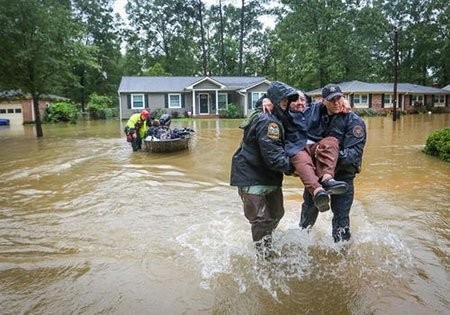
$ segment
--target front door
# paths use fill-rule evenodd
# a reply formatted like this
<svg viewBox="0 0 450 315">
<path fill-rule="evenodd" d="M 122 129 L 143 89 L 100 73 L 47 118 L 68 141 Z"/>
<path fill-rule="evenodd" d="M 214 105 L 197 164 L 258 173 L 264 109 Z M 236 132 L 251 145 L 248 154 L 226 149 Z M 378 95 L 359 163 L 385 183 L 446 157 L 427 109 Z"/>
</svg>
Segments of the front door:
<svg viewBox="0 0 450 315">
<path fill-rule="evenodd" d="M 207 94 L 199 94 L 199 100 L 200 114 L 209 114 L 209 95 Z"/>
</svg>

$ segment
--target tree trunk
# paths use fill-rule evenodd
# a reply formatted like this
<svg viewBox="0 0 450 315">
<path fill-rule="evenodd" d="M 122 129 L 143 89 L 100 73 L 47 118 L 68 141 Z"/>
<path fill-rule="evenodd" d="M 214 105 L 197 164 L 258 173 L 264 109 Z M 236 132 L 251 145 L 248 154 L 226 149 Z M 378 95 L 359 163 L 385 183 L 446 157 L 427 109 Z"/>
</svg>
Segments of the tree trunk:
<svg viewBox="0 0 450 315">
<path fill-rule="evenodd" d="M 225 57 L 224 38 L 224 25 L 222 7 L 222 2 L 223 1 L 219 0 L 219 6 L 220 26 L 220 32 L 219 30 L 220 36 L 220 43 L 221 63 L 220 61 L 221 67 L 221 75 L 224 75 L 226 72 L 225 61 Z"/>
<path fill-rule="evenodd" d="M 38 138 L 43 136 L 42 126 L 41 121 L 39 105 L 39 93 L 32 93 L 33 97 L 33 103 L 35 119 L 36 131 L 36 135 Z"/>
<path fill-rule="evenodd" d="M 244 13 L 245 0 L 242 0 L 241 11 L 240 26 L 239 45 L 239 75 L 243 76 L 243 49 L 244 31 L 244 21 L 245 11 Z"/>
<path fill-rule="evenodd" d="M 203 5 L 202 0 L 198 0 L 198 17 L 200 24 L 201 41 L 202 61 L 202 69 L 203 75 L 207 76 L 209 71 L 208 70 L 207 54 L 206 47 L 205 33 L 203 25 Z"/>
</svg>

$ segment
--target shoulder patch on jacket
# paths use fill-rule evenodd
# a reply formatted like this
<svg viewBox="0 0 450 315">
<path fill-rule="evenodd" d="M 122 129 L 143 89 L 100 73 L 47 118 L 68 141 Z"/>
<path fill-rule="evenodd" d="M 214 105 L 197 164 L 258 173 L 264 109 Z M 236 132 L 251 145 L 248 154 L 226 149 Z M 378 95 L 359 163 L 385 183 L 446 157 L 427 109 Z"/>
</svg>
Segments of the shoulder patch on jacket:
<svg viewBox="0 0 450 315">
<path fill-rule="evenodd" d="M 280 128 L 278 125 L 278 124 L 271 122 L 268 126 L 267 136 L 271 139 L 274 140 L 276 140 L 280 139 Z"/>
<path fill-rule="evenodd" d="M 364 136 L 364 130 L 361 125 L 357 125 L 355 126 L 354 126 L 353 130 L 353 134 L 356 138 L 360 138 Z"/>
</svg>

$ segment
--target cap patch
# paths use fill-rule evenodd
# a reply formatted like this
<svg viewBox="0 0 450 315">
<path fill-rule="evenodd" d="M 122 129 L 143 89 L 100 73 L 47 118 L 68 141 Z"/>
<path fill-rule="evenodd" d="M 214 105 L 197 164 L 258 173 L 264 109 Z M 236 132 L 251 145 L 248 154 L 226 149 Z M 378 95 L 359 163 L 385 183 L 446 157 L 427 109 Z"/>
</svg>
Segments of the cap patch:
<svg viewBox="0 0 450 315">
<path fill-rule="evenodd" d="M 267 135 L 270 139 L 275 140 L 281 139 L 280 138 L 280 129 L 278 125 L 279 124 L 274 123 L 270 123 L 268 127 L 268 130 Z"/>
<path fill-rule="evenodd" d="M 363 137 L 365 132 L 364 131 L 364 130 L 361 125 L 356 125 L 353 129 L 353 135 L 358 138 L 359 138 Z"/>
</svg>

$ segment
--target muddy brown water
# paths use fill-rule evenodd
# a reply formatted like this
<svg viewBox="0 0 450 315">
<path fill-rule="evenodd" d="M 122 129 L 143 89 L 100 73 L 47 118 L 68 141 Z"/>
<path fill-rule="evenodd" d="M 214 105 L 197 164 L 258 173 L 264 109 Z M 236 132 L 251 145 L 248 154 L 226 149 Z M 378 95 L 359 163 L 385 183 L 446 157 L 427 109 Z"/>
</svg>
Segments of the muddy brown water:
<svg viewBox="0 0 450 315">
<path fill-rule="evenodd" d="M 353 241 L 345 246 L 333 244 L 330 234 L 331 212 L 322 213 L 310 235 L 298 229 L 301 185 L 297 178 L 287 177 L 284 184 L 286 214 L 275 233 L 275 246 L 282 256 L 270 262 L 256 262 L 249 225 L 244 218 L 236 189 L 228 185 L 231 156 L 241 140 L 240 120 L 211 120 L 173 121 L 174 127 L 190 127 L 197 131 L 189 151 L 167 154 L 132 153 L 121 130 L 124 125 L 117 121 L 83 122 L 76 125 L 44 126 L 44 138 L 36 139 L 33 126 L 0 127 L 0 314 L 428 314 L 450 314 L 449 247 L 450 164 L 424 154 L 421 150 L 430 131 L 450 126 L 450 114 L 403 116 L 395 123 L 388 117 L 365 118 L 368 129 L 368 141 L 365 152 L 362 172 L 356 179 L 356 195 L 351 214 Z"/>
</svg>

